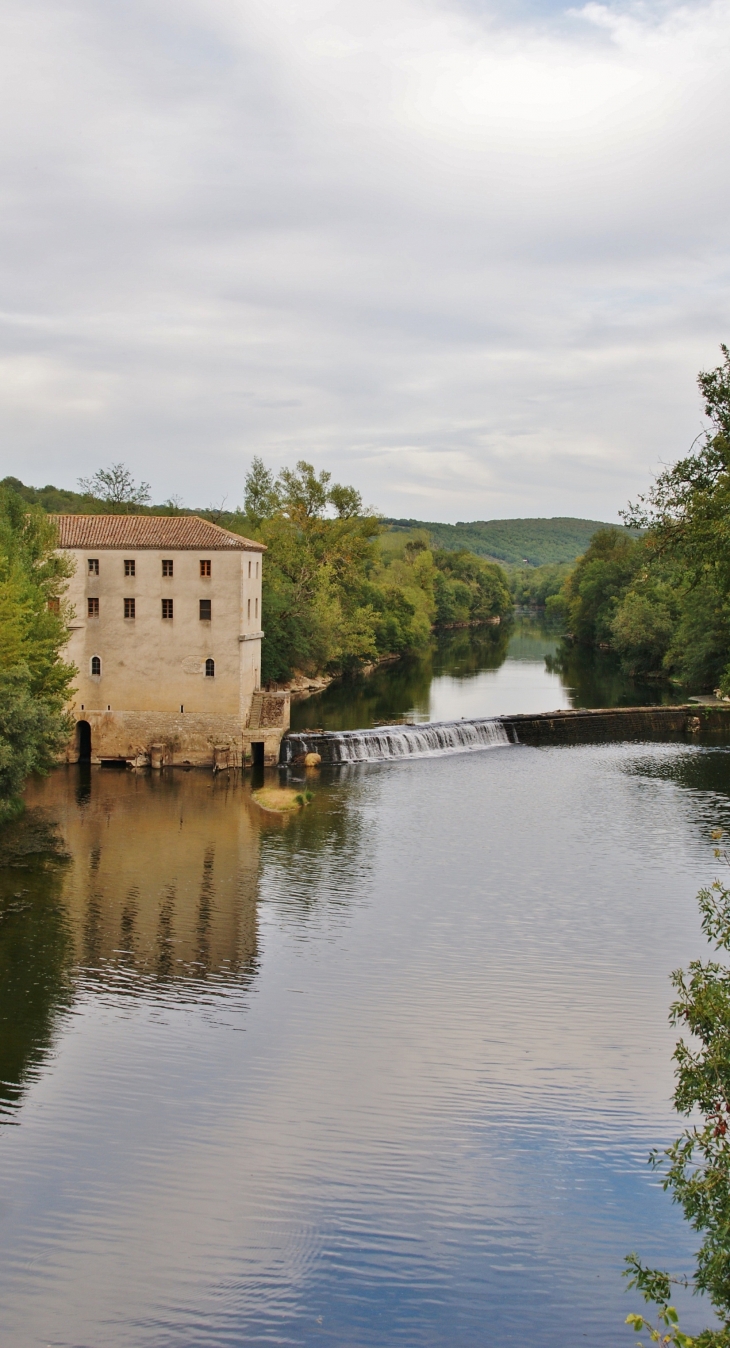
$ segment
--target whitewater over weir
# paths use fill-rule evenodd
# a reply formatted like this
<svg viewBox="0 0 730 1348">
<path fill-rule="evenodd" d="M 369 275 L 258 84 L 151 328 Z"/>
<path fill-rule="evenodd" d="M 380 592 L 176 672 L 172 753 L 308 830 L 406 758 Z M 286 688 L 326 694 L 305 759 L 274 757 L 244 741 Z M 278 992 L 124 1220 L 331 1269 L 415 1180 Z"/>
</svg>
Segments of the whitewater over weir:
<svg viewBox="0 0 730 1348">
<path fill-rule="evenodd" d="M 318 753 L 324 762 L 335 763 L 371 762 L 465 752 L 508 746 L 514 742 L 502 720 L 485 718 L 476 720 L 419 724 L 402 724 L 355 731 L 300 732 L 287 735 L 282 743 L 282 763 L 292 763 L 308 753 Z"/>
</svg>

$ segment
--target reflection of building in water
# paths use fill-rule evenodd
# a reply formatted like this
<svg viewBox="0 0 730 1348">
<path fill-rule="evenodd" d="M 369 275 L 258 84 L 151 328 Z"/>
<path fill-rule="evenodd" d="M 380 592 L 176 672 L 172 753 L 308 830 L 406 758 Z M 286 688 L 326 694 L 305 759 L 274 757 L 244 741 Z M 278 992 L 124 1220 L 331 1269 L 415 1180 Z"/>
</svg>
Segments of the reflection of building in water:
<svg viewBox="0 0 730 1348">
<path fill-rule="evenodd" d="M 76 961 L 91 972 L 134 971 L 164 982 L 241 975 L 252 968 L 256 953 L 256 906 L 259 860 L 259 830 L 243 787 L 227 775 L 214 778 L 193 772 L 167 777 L 91 769 L 74 798 L 69 775 L 77 779 L 78 769 L 58 772 L 30 793 L 57 820 L 72 861 L 65 876 L 64 893 Z"/>
</svg>

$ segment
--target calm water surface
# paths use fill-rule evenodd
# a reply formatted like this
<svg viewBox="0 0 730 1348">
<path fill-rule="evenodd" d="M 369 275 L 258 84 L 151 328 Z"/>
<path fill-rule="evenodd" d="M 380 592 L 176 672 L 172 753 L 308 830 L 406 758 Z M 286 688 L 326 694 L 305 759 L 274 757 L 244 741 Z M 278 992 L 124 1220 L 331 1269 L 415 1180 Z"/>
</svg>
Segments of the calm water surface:
<svg viewBox="0 0 730 1348">
<path fill-rule="evenodd" d="M 357 729 L 395 720 L 415 723 L 547 711 L 573 707 L 604 707 L 686 701 L 687 690 L 660 683 L 632 680 L 621 674 L 610 657 L 566 647 L 557 633 L 538 618 L 524 613 L 508 624 L 450 632 L 436 639 L 424 656 L 380 667 L 372 676 L 341 680 L 321 694 L 292 704 L 292 729 Z"/>
<path fill-rule="evenodd" d="M 624 1293 L 619 1272 L 626 1251 L 687 1269 L 693 1238 L 646 1165 L 647 1151 L 673 1136 L 669 971 L 703 952 L 694 895 L 715 872 L 710 829 L 730 822 L 730 752 L 699 747 L 622 745 L 548 750 L 515 747 L 321 774 L 310 809 L 283 824 L 256 811 L 248 782 L 192 772 L 159 775 L 64 769 L 29 790 L 26 820 L 3 840 L 0 941 L 3 1194 L 1 1210 L 0 1332 L 13 1348 L 144 1348 L 148 1345 L 438 1345 L 565 1348 L 632 1341 L 621 1321 L 637 1301 Z M 690 1300 L 684 1328 L 699 1328 L 702 1308 Z"/>
</svg>

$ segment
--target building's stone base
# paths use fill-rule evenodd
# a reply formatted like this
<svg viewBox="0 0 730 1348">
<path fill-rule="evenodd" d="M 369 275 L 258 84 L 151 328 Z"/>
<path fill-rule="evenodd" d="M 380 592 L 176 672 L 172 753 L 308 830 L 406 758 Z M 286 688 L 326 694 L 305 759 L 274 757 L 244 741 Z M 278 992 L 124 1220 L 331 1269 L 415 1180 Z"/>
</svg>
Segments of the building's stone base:
<svg viewBox="0 0 730 1348">
<path fill-rule="evenodd" d="M 84 753 L 85 722 L 90 727 L 91 743 L 90 761 L 97 764 L 106 761 L 158 768 L 172 766 L 212 767 L 218 769 L 245 766 L 258 760 L 268 767 L 278 763 L 280 743 L 284 727 L 244 728 L 238 717 L 154 712 L 86 711 L 80 714 L 73 737 L 66 751 L 66 762 L 77 763 Z"/>
</svg>

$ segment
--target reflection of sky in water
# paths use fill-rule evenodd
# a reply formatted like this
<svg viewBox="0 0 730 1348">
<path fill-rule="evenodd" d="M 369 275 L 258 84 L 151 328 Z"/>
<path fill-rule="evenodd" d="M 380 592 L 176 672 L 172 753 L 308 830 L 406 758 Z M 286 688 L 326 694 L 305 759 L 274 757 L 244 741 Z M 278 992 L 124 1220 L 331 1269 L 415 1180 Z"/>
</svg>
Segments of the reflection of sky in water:
<svg viewBox="0 0 730 1348">
<path fill-rule="evenodd" d="M 310 811 L 281 828 L 261 821 L 240 791 L 221 792 L 205 773 L 164 781 L 92 773 L 90 803 L 78 811 L 61 772 L 36 793 L 59 816 L 75 858 L 64 879 L 70 925 L 83 959 L 92 899 L 98 928 L 97 966 L 78 975 L 76 1001 L 58 1022 L 54 1052 L 29 1082 L 14 1128 L 6 1128 L 0 1323 L 14 1348 L 51 1345 L 383 1344 L 572 1348 L 587 1342 L 621 1342 L 631 1298 L 623 1294 L 619 1268 L 628 1249 L 686 1270 L 694 1240 L 644 1162 L 649 1148 L 679 1129 L 668 1103 L 672 1087 L 669 970 L 703 952 L 694 894 L 715 871 L 709 828 L 728 819 L 728 754 L 662 746 L 602 746 L 548 751 L 520 748 L 363 769 L 320 784 Z M 163 869 L 192 877 L 164 930 L 174 949 L 179 933 L 186 995 L 174 996 L 173 958 L 156 977 L 151 959 L 165 893 Z M 199 965 L 200 1006 L 190 994 L 204 917 L 209 968 Z M 175 832 L 164 868 L 146 852 Z M 687 1310 L 686 1329 L 700 1326 L 697 1302 Z"/>
<path fill-rule="evenodd" d="M 556 638 L 527 634 L 520 624 L 510 641 L 507 656 L 500 668 L 483 670 L 460 677 L 449 674 L 436 675 L 431 684 L 427 705 L 417 706 L 413 720 L 454 720 L 510 714 L 550 711 L 572 706 L 569 691 L 563 685 L 560 676 L 546 669 L 545 656 L 554 654 L 558 644 Z"/>
</svg>

